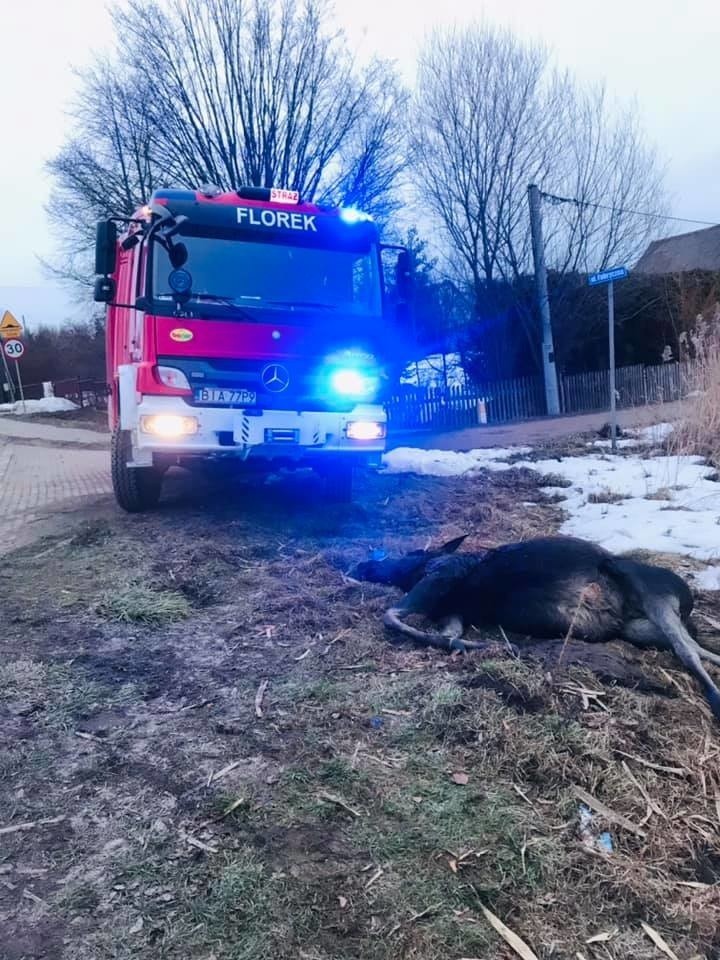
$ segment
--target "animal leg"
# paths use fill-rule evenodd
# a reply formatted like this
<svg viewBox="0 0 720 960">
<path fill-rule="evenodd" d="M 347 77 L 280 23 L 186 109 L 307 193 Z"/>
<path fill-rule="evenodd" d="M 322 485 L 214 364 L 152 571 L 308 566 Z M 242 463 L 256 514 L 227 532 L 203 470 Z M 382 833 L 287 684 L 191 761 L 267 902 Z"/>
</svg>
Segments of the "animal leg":
<svg viewBox="0 0 720 960">
<path fill-rule="evenodd" d="M 664 636 L 650 620 L 644 619 L 634 619 L 625 624 L 622 633 L 622 639 L 639 647 L 652 647 L 661 649 L 666 647 L 667 642 Z M 720 667 L 720 655 L 703 647 L 693 639 L 692 644 L 699 657 L 715 665 Z"/>
<path fill-rule="evenodd" d="M 667 639 L 675 655 L 696 678 L 703 688 L 708 702 L 715 717 L 720 721 L 720 691 L 701 663 L 698 646 L 686 629 L 681 619 L 666 599 L 648 598 L 645 603 L 646 612 Z"/>
<path fill-rule="evenodd" d="M 421 612 L 406 609 L 402 605 L 388 609 L 383 617 L 385 626 L 425 646 L 432 646 L 449 651 L 456 650 L 464 651 L 465 645 L 460 636 L 454 633 L 448 635 L 444 633 L 433 633 L 419 630 L 405 623 L 401 618 L 402 613 Z"/>
<path fill-rule="evenodd" d="M 475 562 L 461 556 L 444 558 L 435 563 L 428 572 L 397 605 L 387 611 L 384 620 L 386 626 L 419 643 L 448 651 L 474 649 L 478 648 L 479 644 L 462 641 L 463 623 L 457 612 L 456 594 L 468 572 L 468 564 Z M 409 614 L 419 614 L 443 625 L 442 632 L 428 632 L 416 629 L 403 621 L 403 617 Z"/>
<path fill-rule="evenodd" d="M 654 623 L 647 619 L 643 619 L 637 618 L 624 623 L 621 635 L 622 639 L 638 647 L 657 647 L 664 648 L 667 646 L 667 642 L 662 634 Z"/>
<path fill-rule="evenodd" d="M 703 647 L 696 641 L 694 641 L 694 645 L 700 658 L 705 660 L 717 666 L 720 666 L 720 655 Z"/>
<path fill-rule="evenodd" d="M 464 625 L 461 618 L 453 615 L 443 619 L 440 623 L 441 634 L 451 640 L 461 640 L 464 630 Z"/>
</svg>

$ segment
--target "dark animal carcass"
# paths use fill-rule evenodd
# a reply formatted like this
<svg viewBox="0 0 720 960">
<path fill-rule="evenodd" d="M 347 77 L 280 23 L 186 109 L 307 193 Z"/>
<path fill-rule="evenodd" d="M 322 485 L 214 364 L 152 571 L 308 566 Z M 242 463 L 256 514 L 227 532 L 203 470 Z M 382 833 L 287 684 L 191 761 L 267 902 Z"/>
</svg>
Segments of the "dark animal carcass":
<svg viewBox="0 0 720 960">
<path fill-rule="evenodd" d="M 451 650 L 474 649 L 480 644 L 463 641 L 463 633 L 469 626 L 502 626 L 505 630 L 538 638 L 555 638 L 569 636 L 592 643 L 622 639 L 640 648 L 651 647 L 671 651 L 698 680 L 716 717 L 720 720 L 720 692 L 702 664 L 701 658 L 720 666 L 720 656 L 700 646 L 692 636 L 689 618 L 694 602 L 687 583 L 670 570 L 612 554 L 593 543 L 569 537 L 545 537 L 496 547 L 480 555 L 464 554 L 431 556 L 404 598 L 385 613 L 385 625 L 414 641 Z M 409 582 L 402 559 L 380 561 L 364 578 L 401 586 Z M 440 632 L 422 631 L 405 623 L 403 617 L 418 613 L 440 625 Z"/>
</svg>

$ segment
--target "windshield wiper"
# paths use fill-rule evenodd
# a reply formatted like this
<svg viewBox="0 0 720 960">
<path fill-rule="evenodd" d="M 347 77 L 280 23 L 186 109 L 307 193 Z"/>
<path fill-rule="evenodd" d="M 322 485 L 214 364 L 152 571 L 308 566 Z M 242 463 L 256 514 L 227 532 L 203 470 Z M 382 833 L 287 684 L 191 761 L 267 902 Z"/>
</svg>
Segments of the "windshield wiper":
<svg viewBox="0 0 720 960">
<path fill-rule="evenodd" d="M 287 301 L 285 300 L 265 300 L 265 304 L 293 307 L 304 307 L 324 309 L 333 311 L 337 309 L 336 305 L 323 302 L 296 300 Z"/>
<path fill-rule="evenodd" d="M 234 296 L 203 293 L 192 293 L 191 300 L 194 300 L 206 302 L 216 302 L 231 305 L 237 304 L 237 300 Z"/>
<path fill-rule="evenodd" d="M 235 297 L 226 295 L 202 293 L 193 293 L 188 304 L 197 303 L 214 303 L 234 308 L 237 313 L 244 318 L 254 322 L 254 319 L 238 301 Z"/>
</svg>

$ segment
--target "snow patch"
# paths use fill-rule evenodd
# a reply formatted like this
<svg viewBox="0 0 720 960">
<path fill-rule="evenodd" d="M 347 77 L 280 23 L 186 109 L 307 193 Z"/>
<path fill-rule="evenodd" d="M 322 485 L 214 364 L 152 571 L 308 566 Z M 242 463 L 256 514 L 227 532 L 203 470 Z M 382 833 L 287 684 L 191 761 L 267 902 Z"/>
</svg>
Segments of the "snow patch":
<svg viewBox="0 0 720 960">
<path fill-rule="evenodd" d="M 571 486 L 545 488 L 547 493 L 557 493 L 562 499 L 562 507 L 569 515 L 559 532 L 593 541 L 613 552 L 641 549 L 686 555 L 705 561 L 720 560 L 720 484 L 708 478 L 716 472 L 699 457 L 681 456 L 643 457 L 639 454 L 611 458 L 600 454 L 532 462 L 520 459 L 513 464 L 505 462 L 510 455 L 529 452 L 528 448 L 483 449 L 462 453 L 447 451 L 400 448 L 387 453 L 384 459 L 388 472 L 408 472 L 445 477 L 465 475 L 482 468 L 500 471 L 514 467 L 531 469 L 545 475 L 561 476 Z"/>
<path fill-rule="evenodd" d="M 626 436 L 617 440 L 617 449 L 626 449 L 641 446 L 658 446 L 674 431 L 674 424 L 663 422 L 658 424 L 636 429 L 624 429 Z M 611 440 L 605 438 L 588 442 L 586 446 L 601 449 L 611 449 Z"/>
<path fill-rule="evenodd" d="M 696 585 L 699 589 L 709 591 L 716 591 L 720 590 L 720 566 L 707 566 L 704 570 L 698 571 L 693 574 L 693 578 Z"/>
<path fill-rule="evenodd" d="M 533 448 L 525 447 L 478 449 L 463 453 L 454 451 L 428 450 L 406 447 L 398 447 L 385 454 L 383 460 L 387 473 L 413 473 L 424 475 L 446 477 L 463 475 L 484 468 L 492 470 L 505 470 L 511 466 L 506 461 L 512 455 L 527 455 Z"/>
<path fill-rule="evenodd" d="M 14 414 L 18 415 L 27 414 L 33 415 L 34 414 L 66 412 L 80 409 L 80 407 L 66 398 L 46 397 L 46 398 L 35 400 L 17 401 L 13 403 L 0 404 L 0 414 Z"/>
</svg>

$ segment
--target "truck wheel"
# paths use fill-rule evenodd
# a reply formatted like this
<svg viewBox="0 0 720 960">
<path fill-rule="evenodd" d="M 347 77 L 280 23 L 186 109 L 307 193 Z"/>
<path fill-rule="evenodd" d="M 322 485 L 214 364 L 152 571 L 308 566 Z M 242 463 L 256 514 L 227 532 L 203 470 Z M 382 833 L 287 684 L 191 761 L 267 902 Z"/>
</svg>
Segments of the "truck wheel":
<svg viewBox="0 0 720 960">
<path fill-rule="evenodd" d="M 349 460 L 339 460 L 324 467 L 323 471 L 325 496 L 328 501 L 338 503 L 351 503 L 353 493 L 353 462 Z"/>
<path fill-rule="evenodd" d="M 127 466 L 132 454 L 131 436 L 129 432 L 116 429 L 112 435 L 111 450 L 111 470 L 113 487 L 116 500 L 120 507 L 130 513 L 139 512 L 156 506 L 159 500 L 162 486 L 162 472 L 154 467 L 142 467 L 134 468 Z"/>
</svg>

